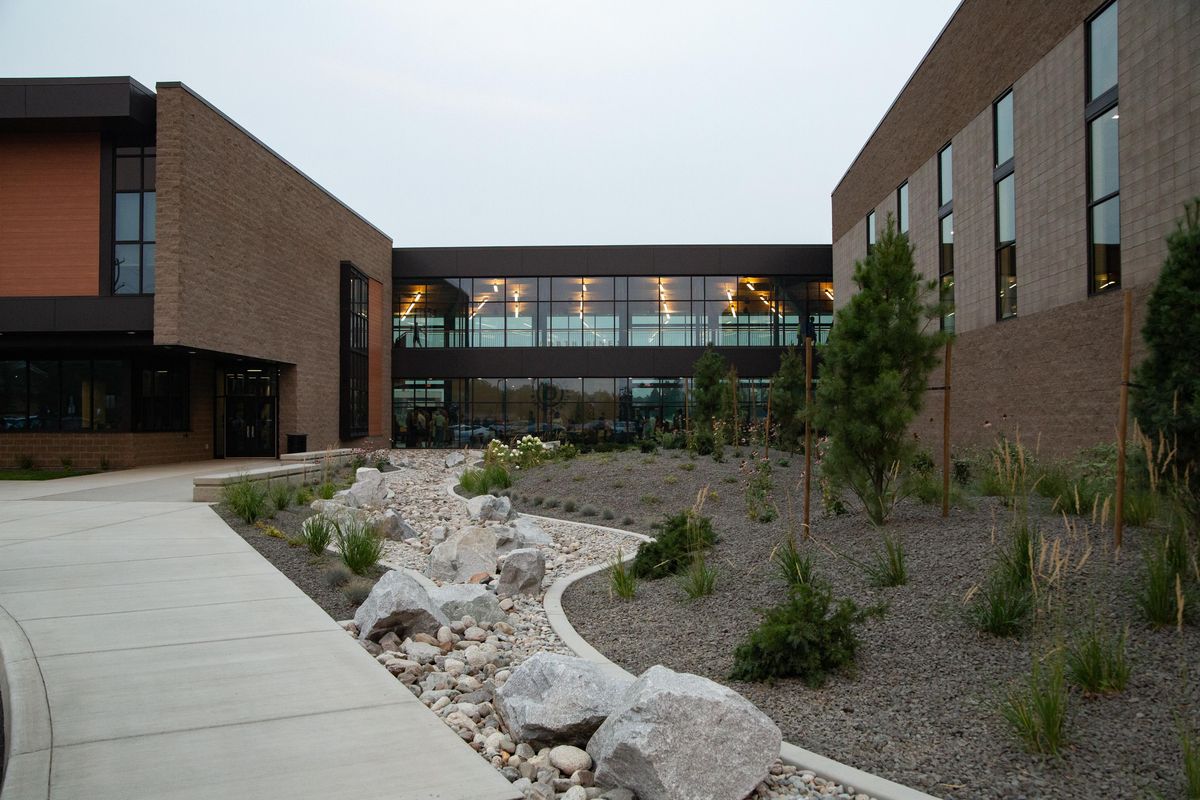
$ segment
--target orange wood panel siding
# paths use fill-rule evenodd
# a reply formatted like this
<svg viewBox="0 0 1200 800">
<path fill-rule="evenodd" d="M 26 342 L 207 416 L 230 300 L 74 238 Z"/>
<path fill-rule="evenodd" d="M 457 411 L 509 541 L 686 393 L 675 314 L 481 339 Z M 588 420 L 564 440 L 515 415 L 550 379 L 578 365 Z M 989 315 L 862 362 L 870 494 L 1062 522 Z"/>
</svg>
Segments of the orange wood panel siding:
<svg viewBox="0 0 1200 800">
<path fill-rule="evenodd" d="M 390 387 L 384 386 L 384 330 L 385 310 L 383 306 L 383 287 L 380 281 L 369 279 L 368 286 L 368 327 L 369 337 L 368 358 L 369 392 L 368 409 L 368 429 L 370 437 L 383 435 L 383 422 L 387 417 L 384 412 L 385 403 L 391 394 Z"/>
<path fill-rule="evenodd" d="M 0 134 L 0 296 L 94 296 L 99 294 L 100 135 L 92 134 Z"/>
</svg>

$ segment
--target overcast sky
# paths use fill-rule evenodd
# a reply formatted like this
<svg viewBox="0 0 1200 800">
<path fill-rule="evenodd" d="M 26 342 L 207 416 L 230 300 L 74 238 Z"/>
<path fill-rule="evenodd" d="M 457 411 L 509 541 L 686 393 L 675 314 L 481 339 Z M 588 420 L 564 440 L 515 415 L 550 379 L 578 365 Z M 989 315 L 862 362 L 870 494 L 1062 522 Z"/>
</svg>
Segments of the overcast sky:
<svg viewBox="0 0 1200 800">
<path fill-rule="evenodd" d="M 182 80 L 405 246 L 554 244 L 830 242 L 830 192 L 957 5 L 957 0 L 842 0 L 525 2 L 404 2 L 400 0 L 145 0 L 0 0 L 0 76 L 131 75 L 151 88 L 156 81 Z"/>
</svg>

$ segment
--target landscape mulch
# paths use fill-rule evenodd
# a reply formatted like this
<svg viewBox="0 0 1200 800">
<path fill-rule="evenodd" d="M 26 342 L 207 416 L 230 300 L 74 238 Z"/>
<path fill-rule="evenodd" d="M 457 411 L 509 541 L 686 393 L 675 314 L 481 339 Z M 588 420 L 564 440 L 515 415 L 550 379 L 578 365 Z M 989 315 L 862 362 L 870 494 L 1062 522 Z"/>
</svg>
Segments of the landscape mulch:
<svg viewBox="0 0 1200 800">
<path fill-rule="evenodd" d="M 801 544 L 836 593 L 864 605 L 886 602 L 887 614 L 864 625 L 856 672 L 832 676 L 820 690 L 791 679 L 761 685 L 729 681 L 734 648 L 759 621 L 759 611 L 783 601 L 786 587 L 771 566 L 771 551 L 799 527 L 801 457 L 773 454 L 773 499 L 781 514 L 766 525 L 747 519 L 744 493 L 750 467 L 731 447 L 725 464 L 673 450 L 650 456 L 635 452 L 592 454 L 519 472 L 512 491 L 519 510 L 654 533 L 652 522 L 689 507 L 705 486 L 716 493 L 703 507 L 720 539 L 708 561 L 718 569 L 715 594 L 689 602 L 676 580 L 642 581 L 630 602 L 613 597 L 605 571 L 575 584 L 565 593 L 564 608 L 579 633 L 607 656 L 635 674 L 659 663 L 726 683 L 753 701 L 779 724 L 788 742 L 943 798 L 1181 797 L 1183 778 L 1177 721 L 1200 719 L 1200 630 L 1151 629 L 1142 619 L 1134 599 L 1140 576 L 1142 546 L 1152 534 L 1130 528 L 1119 560 L 1110 550 L 1111 529 L 1074 517 L 1069 537 L 1063 519 L 1035 497 L 1031 519 L 1050 537 L 1061 536 L 1079 567 L 1068 572 L 1056 611 L 1041 618 L 1022 637 L 1001 639 L 979 632 L 968 619 L 964 597 L 983 580 L 1007 531 L 1012 512 L 998 499 L 972 497 L 955 506 L 945 521 L 938 508 L 904 501 L 886 528 L 902 539 L 908 559 L 909 584 L 884 590 L 870 587 L 862 568 L 881 546 L 881 535 L 860 512 L 826 519 L 814 497 L 813 542 Z M 1128 653 L 1134 669 L 1127 690 L 1112 697 L 1086 698 L 1072 690 L 1067 746 L 1059 759 L 1028 754 L 997 711 L 1006 689 L 1028 676 L 1034 655 L 1042 657 L 1096 618 L 1113 631 L 1128 627 Z M 576 513 L 562 510 L 566 500 L 574 501 Z"/>
</svg>

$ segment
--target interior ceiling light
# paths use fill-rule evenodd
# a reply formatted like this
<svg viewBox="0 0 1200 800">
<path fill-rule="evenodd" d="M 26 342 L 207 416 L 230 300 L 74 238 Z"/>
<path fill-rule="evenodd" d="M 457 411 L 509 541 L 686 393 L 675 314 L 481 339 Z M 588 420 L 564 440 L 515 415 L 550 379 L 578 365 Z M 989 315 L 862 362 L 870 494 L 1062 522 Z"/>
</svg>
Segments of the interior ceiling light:
<svg viewBox="0 0 1200 800">
<path fill-rule="evenodd" d="M 401 319 L 405 319 L 413 309 L 420 298 L 422 293 L 418 292 L 415 296 L 413 300 L 409 305 L 405 312 L 401 315 Z"/>
<path fill-rule="evenodd" d="M 828 299 L 833 300 L 834 298 L 833 292 L 829 289 L 827 288 L 823 290 Z"/>
<path fill-rule="evenodd" d="M 750 281 L 745 281 L 746 285 L 752 292 L 756 290 L 754 286 Z"/>
</svg>

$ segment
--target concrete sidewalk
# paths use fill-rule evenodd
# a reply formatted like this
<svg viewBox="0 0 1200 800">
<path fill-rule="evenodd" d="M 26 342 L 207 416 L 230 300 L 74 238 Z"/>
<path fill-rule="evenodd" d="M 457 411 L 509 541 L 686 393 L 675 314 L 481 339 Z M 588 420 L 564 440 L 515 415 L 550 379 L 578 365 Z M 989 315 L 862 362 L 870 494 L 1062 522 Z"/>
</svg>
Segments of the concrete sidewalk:
<svg viewBox="0 0 1200 800">
<path fill-rule="evenodd" d="M 210 459 L 210 460 L 143 467 L 41 481 L 0 481 L 0 503 L 10 500 L 37 499 L 104 501 L 108 500 L 131 501 L 185 502 L 192 501 L 192 480 L 195 476 L 237 471 L 281 463 L 273 459 Z"/>
<path fill-rule="evenodd" d="M 520 794 L 348 636 L 323 611 L 219 519 L 207 505 L 163 502 L 86 502 L 45 499 L 0 501 L 0 676 L 10 756 L 0 800 L 97 800 L 311 798 L 518 798 Z"/>
</svg>

